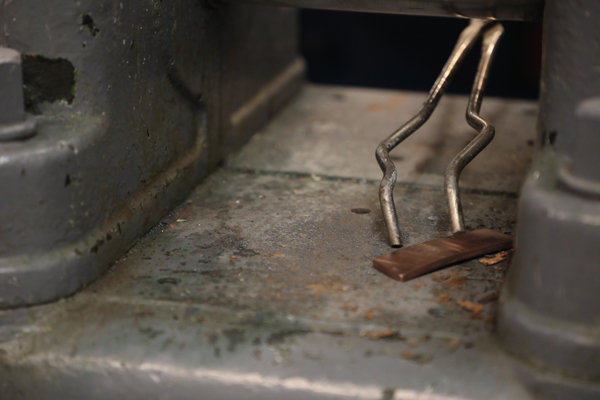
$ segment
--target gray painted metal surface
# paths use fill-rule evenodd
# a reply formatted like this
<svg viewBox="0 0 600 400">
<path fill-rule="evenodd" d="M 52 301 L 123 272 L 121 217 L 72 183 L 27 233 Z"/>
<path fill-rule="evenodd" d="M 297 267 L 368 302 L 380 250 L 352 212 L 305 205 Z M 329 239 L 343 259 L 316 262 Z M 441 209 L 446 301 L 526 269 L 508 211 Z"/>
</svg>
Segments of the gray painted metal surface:
<svg viewBox="0 0 600 400">
<path fill-rule="evenodd" d="M 421 109 L 426 94 L 418 93 L 364 89 L 348 90 L 312 85 L 303 95 L 306 101 L 290 103 L 265 129 L 258 132 L 243 149 L 229 158 L 229 165 L 238 169 L 263 172 L 273 171 L 334 176 L 343 179 L 377 182 L 381 181 L 381 170 L 373 160 L 373 149 L 370 145 L 375 138 L 381 138 L 382 132 L 392 132 Z M 497 129 L 499 133 L 486 149 L 466 167 L 461 176 L 461 189 L 467 191 L 516 196 L 531 164 L 535 135 L 537 103 L 529 101 L 486 98 L 481 111 Z M 474 136 L 475 132 L 466 123 L 464 113 L 469 100 L 466 96 L 447 95 L 440 100 L 439 108 L 417 134 L 409 138 L 404 145 L 397 148 L 390 154 L 397 168 L 399 186 L 406 183 L 443 189 L 445 168 L 452 159 Z M 297 122 L 299 114 L 305 118 L 303 125 Z M 285 132 L 285 139 L 281 136 L 279 132 Z M 398 209 L 399 216 L 405 211 Z"/>
<path fill-rule="evenodd" d="M 530 396 L 520 385 L 508 358 L 499 350 L 494 337 L 495 295 L 499 292 L 510 259 L 490 267 L 473 260 L 402 285 L 371 269 L 371 258 L 390 251 L 376 194 L 379 181 L 361 175 L 340 177 L 332 167 L 351 162 L 357 171 L 367 172 L 374 165 L 371 153 L 385 127 L 394 127 L 423 100 L 424 94 L 310 86 L 222 169 L 209 177 L 176 209 L 113 266 L 105 276 L 68 299 L 51 304 L 0 312 L 0 399 L 127 399 L 322 398 L 462 400 L 499 399 L 530 400 Z M 454 153 L 431 154 L 422 151 L 423 141 L 406 141 L 406 152 L 415 155 L 400 162 L 411 172 L 418 164 L 430 166 L 420 174 L 436 178 L 438 184 L 423 184 L 417 174 L 409 175 L 395 187 L 407 246 L 450 233 L 442 184 L 444 169 Z M 497 141 L 486 150 L 490 164 L 497 157 L 506 161 L 496 171 L 507 188 L 518 187 L 523 171 L 515 172 L 512 153 L 528 158 L 534 149 L 526 143 L 534 138 L 535 103 L 489 99 L 487 106 L 497 129 Z M 515 222 L 516 192 L 491 190 L 488 182 L 472 174 L 463 196 L 467 227 L 483 226 L 511 234 Z M 453 126 L 455 104 L 466 105 L 466 96 L 452 96 L 440 103 L 440 115 L 448 130 L 432 124 L 423 131 L 423 140 L 459 138 L 461 143 L 470 141 L 474 131 Z M 458 306 L 458 299 L 483 304 L 483 312 L 474 314 Z M 283 171 L 277 167 L 251 168 L 274 154 L 273 162 L 295 169 Z M 345 150 L 362 147 L 369 157 L 346 158 Z M 320 153 L 319 148 L 335 142 L 344 151 Z M 494 145 L 506 152 L 491 151 Z M 435 165 L 426 162 L 441 158 Z"/>
<path fill-rule="evenodd" d="M 600 74 L 595 66 L 599 54 L 588 50 L 600 46 L 600 5 L 597 1 L 547 1 L 544 35 L 544 59 L 538 151 L 533 169 L 522 192 L 517 233 L 517 254 L 508 284 L 504 291 L 499 330 L 505 347 L 524 364 L 539 367 L 536 372 L 528 371 L 531 386 L 545 398 L 600 398 L 600 302 L 598 298 L 600 275 L 598 268 L 600 256 L 600 202 L 597 189 L 600 185 L 599 136 L 600 123 L 597 98 L 600 88 Z"/>
<path fill-rule="evenodd" d="M 100 275 L 215 167 L 225 155 L 242 142 L 300 87 L 304 66 L 297 56 L 295 11 L 255 5 L 225 6 L 217 9 L 205 7 L 201 2 L 89 1 L 70 2 L 58 0 L 42 1 L 27 0 L 0 4 L 1 45 L 21 51 L 27 111 L 38 119 L 38 135 L 28 140 L 0 144 L 0 179 L 4 193 L 0 216 L 0 308 L 45 302 L 70 294 Z M 235 124 L 229 120 L 243 107 L 245 111 Z M 231 23 L 248 35 L 232 34 Z"/>
<path fill-rule="evenodd" d="M 371 12 L 434 16 L 447 16 L 467 18 L 488 18 L 502 20 L 541 20 L 544 6 L 544 0 L 226 0 L 233 3 L 245 2 L 249 1 L 268 4 L 304 8 L 309 8 Z"/>
</svg>

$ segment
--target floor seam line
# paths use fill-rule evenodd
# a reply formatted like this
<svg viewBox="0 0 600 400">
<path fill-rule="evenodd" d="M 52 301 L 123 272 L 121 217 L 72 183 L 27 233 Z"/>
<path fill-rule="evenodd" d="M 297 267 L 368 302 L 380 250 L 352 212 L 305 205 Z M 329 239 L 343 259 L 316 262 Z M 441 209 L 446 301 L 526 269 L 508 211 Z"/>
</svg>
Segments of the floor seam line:
<svg viewBox="0 0 600 400">
<path fill-rule="evenodd" d="M 236 173 L 270 176 L 277 176 L 291 178 L 311 178 L 317 181 L 325 180 L 323 181 L 341 182 L 359 184 L 379 184 L 381 181 L 369 178 L 354 178 L 339 176 L 305 172 L 287 171 L 275 171 L 260 169 L 224 166 L 223 170 Z M 500 196 L 508 198 L 518 198 L 520 193 L 509 191 L 493 190 L 485 189 L 461 188 L 460 193 L 475 194 L 487 196 Z M 435 185 L 420 183 L 406 182 L 398 181 L 395 186 L 412 189 L 422 189 L 440 192 L 444 192 L 444 187 L 440 185 Z"/>
</svg>

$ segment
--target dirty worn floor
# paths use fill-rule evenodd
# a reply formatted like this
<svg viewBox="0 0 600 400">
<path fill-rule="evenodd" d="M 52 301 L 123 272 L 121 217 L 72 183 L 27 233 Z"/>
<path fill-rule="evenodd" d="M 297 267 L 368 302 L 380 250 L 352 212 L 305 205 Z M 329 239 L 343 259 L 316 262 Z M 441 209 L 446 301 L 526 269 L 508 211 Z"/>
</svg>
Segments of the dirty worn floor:
<svg viewBox="0 0 600 400">
<path fill-rule="evenodd" d="M 454 400 L 529 399 L 510 369 L 510 361 L 499 351 L 494 336 L 496 300 L 512 254 L 505 261 L 487 267 L 475 259 L 406 283 L 395 282 L 371 268 L 372 258 L 390 251 L 378 202 L 378 181 L 382 177 L 373 154 L 378 143 L 419 109 L 425 94 L 308 85 L 303 92 L 247 145 L 204 182 L 185 201 L 123 257 L 108 274 L 73 297 L 54 304 L 2 313 L 3 324 L 13 328 L 2 332 L 0 348 L 14 378 L 5 398 L 168 399 L 224 399 L 228 398 L 285 399 L 328 398 Z M 476 133 L 464 122 L 465 96 L 447 96 L 427 125 L 393 152 L 399 175 L 395 196 L 406 246 L 450 234 L 442 187 L 444 169 L 452 158 Z M 469 228 L 488 227 L 508 234 L 514 231 L 518 191 L 532 157 L 537 105 L 532 102 L 485 98 L 482 114 L 496 126 L 496 140 L 464 171 L 461 183 L 466 223 Z M 457 303 L 465 301 L 484 305 L 481 312 L 465 309 Z"/>
</svg>

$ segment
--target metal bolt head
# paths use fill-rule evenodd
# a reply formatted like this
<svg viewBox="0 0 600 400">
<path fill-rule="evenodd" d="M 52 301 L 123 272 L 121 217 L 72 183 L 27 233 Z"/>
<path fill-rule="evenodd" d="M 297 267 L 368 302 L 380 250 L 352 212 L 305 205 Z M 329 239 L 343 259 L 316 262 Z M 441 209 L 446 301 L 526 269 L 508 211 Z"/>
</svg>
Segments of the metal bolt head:
<svg viewBox="0 0 600 400">
<path fill-rule="evenodd" d="M 27 119 L 25 114 L 24 105 L 21 59 L 20 52 L 9 48 L 0 47 L 0 140 L 11 140 L 24 138 L 29 136 L 35 132 L 35 121 L 31 119 Z"/>
<path fill-rule="evenodd" d="M 21 60 L 20 53 L 12 49 L 8 48 L 0 47 L 0 124 L 9 124 L 23 121 L 24 117 L 24 105 Z"/>
</svg>

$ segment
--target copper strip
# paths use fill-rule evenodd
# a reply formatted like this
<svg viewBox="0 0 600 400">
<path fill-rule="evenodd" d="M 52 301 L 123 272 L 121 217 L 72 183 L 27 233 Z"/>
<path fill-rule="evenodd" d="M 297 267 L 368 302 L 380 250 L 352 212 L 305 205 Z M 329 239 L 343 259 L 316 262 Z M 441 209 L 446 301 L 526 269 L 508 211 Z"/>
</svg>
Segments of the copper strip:
<svg viewBox="0 0 600 400">
<path fill-rule="evenodd" d="M 373 267 L 393 279 L 404 282 L 449 265 L 483 255 L 511 248 L 513 243 L 513 237 L 488 229 L 482 229 L 468 232 L 458 232 L 448 237 L 433 240 L 401 249 L 381 256 L 373 260 Z"/>
</svg>

